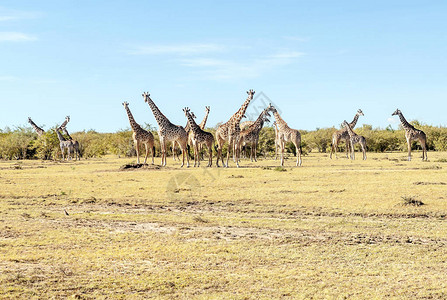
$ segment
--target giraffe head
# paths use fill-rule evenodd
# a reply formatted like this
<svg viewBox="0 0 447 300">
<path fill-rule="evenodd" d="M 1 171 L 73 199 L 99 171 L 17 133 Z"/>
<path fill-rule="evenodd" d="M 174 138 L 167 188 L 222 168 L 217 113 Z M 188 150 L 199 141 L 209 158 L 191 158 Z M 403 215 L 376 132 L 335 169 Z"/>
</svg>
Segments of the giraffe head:
<svg viewBox="0 0 447 300">
<path fill-rule="evenodd" d="M 65 118 L 68 123 L 70 120 L 70 116 L 66 116 Z"/>
<path fill-rule="evenodd" d="M 145 102 L 149 102 L 150 96 L 149 92 L 143 92 L 142 96 L 143 96 Z"/>
<path fill-rule="evenodd" d="M 207 114 L 208 113 L 210 112 L 210 106 L 206 106 L 205 109 Z"/>
<path fill-rule="evenodd" d="M 31 123 L 32 123 L 31 117 L 28 117 L 28 122 Z"/>
<path fill-rule="evenodd" d="M 247 92 L 248 96 L 249 95 L 250 100 L 252 100 L 255 93 L 255 91 L 251 89 L 248 91 Z"/>
<path fill-rule="evenodd" d="M 183 110 L 183 112 L 184 112 L 186 117 L 188 117 L 188 114 L 190 114 L 192 118 L 192 114 L 190 113 L 190 109 L 187 107 L 186 106 Z"/>
<path fill-rule="evenodd" d="M 363 116 L 364 116 L 364 114 L 361 109 L 358 109 L 357 114 Z"/>
<path fill-rule="evenodd" d="M 267 117 L 270 117 L 270 114 L 268 114 L 268 111 L 265 115 L 264 113 L 263 120 L 265 122 L 270 122 L 270 119 Z"/>
<path fill-rule="evenodd" d="M 125 101 L 125 102 L 122 103 L 122 104 L 126 109 L 128 107 L 129 103 Z"/>
<path fill-rule="evenodd" d="M 401 111 L 398 109 L 396 109 L 396 111 L 392 113 L 392 117 L 393 116 L 401 114 Z"/>
<path fill-rule="evenodd" d="M 345 119 L 342 124 L 344 127 L 349 127 L 349 125 L 347 121 Z"/>
<path fill-rule="evenodd" d="M 273 113 L 277 113 L 277 111 L 275 107 L 271 105 L 273 104 L 270 103 L 268 107 L 269 108 L 269 112 L 270 111 Z"/>
</svg>

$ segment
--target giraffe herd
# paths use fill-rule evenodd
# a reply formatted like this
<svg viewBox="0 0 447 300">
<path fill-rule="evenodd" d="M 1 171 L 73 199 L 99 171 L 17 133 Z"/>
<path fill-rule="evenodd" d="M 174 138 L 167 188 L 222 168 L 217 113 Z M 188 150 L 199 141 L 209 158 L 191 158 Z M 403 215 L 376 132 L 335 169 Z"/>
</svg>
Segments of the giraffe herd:
<svg viewBox="0 0 447 300">
<path fill-rule="evenodd" d="M 71 160 L 74 154 L 75 160 L 79 160 L 81 157 L 80 145 L 78 141 L 72 139 L 66 127 L 70 120 L 70 116 L 66 116 L 64 122 L 60 126 L 56 126 L 55 131 L 59 141 L 59 146 L 61 151 L 62 159 L 65 160 L 65 153 L 67 153 L 67 160 Z M 37 132 L 38 137 L 42 137 L 45 133 L 45 131 L 32 121 L 31 117 L 28 117 L 28 121 L 33 128 Z M 61 130 L 65 133 L 66 137 L 62 136 Z"/>
<path fill-rule="evenodd" d="M 187 106 L 183 109 L 187 122 L 185 127 L 171 123 L 167 117 L 163 114 L 150 97 L 148 91 L 142 94 L 144 101 L 149 105 L 158 125 L 158 133 L 161 151 L 161 166 L 167 166 L 167 144 L 172 141 L 173 160 L 175 160 L 175 148 L 178 144 L 182 157 L 181 168 L 186 163 L 189 168 L 189 151 L 192 146 L 194 153 L 194 167 L 200 167 L 202 148 L 207 147 L 209 157 L 207 167 L 212 167 L 213 147 L 217 151 L 216 164 L 218 168 L 220 159 L 223 167 L 229 167 L 230 151 L 238 168 L 243 146 L 250 145 L 250 161 L 257 161 L 256 153 L 260 132 L 265 122 L 269 122 L 272 113 L 275 120 L 273 124 L 275 131 L 275 161 L 280 156 L 280 166 L 284 165 L 286 143 L 290 142 L 294 145 L 296 154 L 296 166 L 302 166 L 301 133 L 297 130 L 289 127 L 287 123 L 283 120 L 276 108 L 270 104 L 263 110 L 255 121 L 240 122 L 245 115 L 247 109 L 255 94 L 255 90 L 249 90 L 247 98 L 238 110 L 232 115 L 228 121 L 218 126 L 214 136 L 210 132 L 204 131 L 210 110 L 210 106 L 205 106 L 205 115 L 199 126 L 195 121 L 196 116 Z M 346 157 L 355 160 L 355 145 L 359 144 L 363 154 L 363 160 L 366 160 L 366 139 L 353 131 L 360 116 L 365 116 L 360 108 L 350 123 L 345 120 L 342 124 L 343 128 L 334 132 L 332 138 L 330 159 L 333 153 L 337 159 L 337 150 L 340 142 L 344 141 L 346 145 Z M 140 164 L 139 149 L 142 143 L 145 147 L 146 152 L 143 164 L 147 163 L 148 154 L 150 149 L 152 154 L 152 164 L 154 164 L 155 150 L 155 139 L 151 132 L 143 129 L 135 120 L 129 108 L 129 102 L 123 102 L 122 104 L 127 114 L 132 131 L 132 136 L 137 156 L 137 164 Z M 81 159 L 79 142 L 72 139 L 66 128 L 71 117 L 67 116 L 62 124 L 56 127 L 55 131 L 59 140 L 63 160 L 65 160 L 65 152 L 67 152 L 67 160 L 71 160 L 74 154 L 76 160 Z M 398 116 L 405 131 L 405 135 L 408 147 L 408 160 L 411 160 L 411 141 L 419 141 L 422 147 L 422 160 L 427 160 L 426 134 L 406 121 L 401 111 L 397 109 L 391 116 Z M 27 119 L 40 138 L 46 132 L 29 118 Z M 223 147 L 227 143 L 227 156 L 225 161 L 222 153 Z M 61 132 L 65 132 L 65 137 Z"/>
</svg>

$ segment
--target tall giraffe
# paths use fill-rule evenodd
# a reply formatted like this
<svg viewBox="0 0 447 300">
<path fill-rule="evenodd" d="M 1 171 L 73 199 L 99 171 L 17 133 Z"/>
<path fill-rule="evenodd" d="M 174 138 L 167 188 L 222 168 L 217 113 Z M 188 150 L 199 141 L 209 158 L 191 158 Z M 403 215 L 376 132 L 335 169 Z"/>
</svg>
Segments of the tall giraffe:
<svg viewBox="0 0 447 300">
<path fill-rule="evenodd" d="M 208 167 L 212 167 L 212 149 L 214 142 L 214 138 L 212 134 L 201 129 L 199 125 L 197 125 L 192 116 L 190 112 L 190 109 L 186 107 L 183 110 L 188 121 L 190 128 L 190 134 L 192 138 L 192 142 L 194 149 L 194 168 L 197 162 L 197 167 L 201 166 L 200 165 L 199 150 L 199 145 L 204 145 L 204 144 L 208 147 L 209 157 Z"/>
<path fill-rule="evenodd" d="M 205 128 L 205 127 L 208 117 L 210 110 L 210 106 L 205 106 L 205 115 L 202 121 L 199 125 L 200 129 L 204 130 Z"/>
<path fill-rule="evenodd" d="M 189 145 L 192 145 L 192 140 L 191 142 L 189 137 L 190 133 L 190 130 L 189 123 L 187 122 L 184 128 L 188 136 L 188 146 L 187 144 L 188 150 L 188 155 L 189 153 Z M 174 162 L 176 160 L 176 156 L 177 154 L 177 159 L 180 160 L 177 152 L 175 146 L 175 141 L 172 141 L 172 146 L 171 146 L 173 157 Z M 191 113 L 192 117 L 195 118 L 197 117 L 195 115 L 192 111 Z"/>
<path fill-rule="evenodd" d="M 347 128 L 342 128 L 342 129 L 335 131 L 332 136 L 332 140 L 330 157 L 332 160 L 332 153 L 335 152 L 335 156 L 337 159 L 337 155 L 336 153 L 338 148 L 338 144 L 339 144 L 341 140 L 344 140 L 346 145 L 346 157 L 348 157 L 349 147 L 350 146 L 349 139 L 349 135 L 346 129 Z M 350 129 L 354 129 L 360 116 L 364 116 L 364 115 L 361 109 L 358 109 L 355 116 L 351 123 L 349 123 Z"/>
<path fill-rule="evenodd" d="M 204 130 L 207 122 L 208 117 L 210 110 L 210 106 L 205 106 L 205 115 L 202 121 L 199 125 L 200 129 Z M 203 144 L 200 144 L 199 147 L 199 151 L 201 158 L 201 160 L 204 160 L 202 149 L 203 149 Z"/>
<path fill-rule="evenodd" d="M 77 160 L 79 159 L 80 161 L 81 156 L 79 143 L 77 140 L 73 140 L 68 131 L 66 128 L 66 126 L 70 120 L 70 116 L 66 116 L 66 118 L 64 122 L 59 126 L 59 130 L 61 130 L 67 135 L 69 142 L 70 140 L 73 146 L 73 150 L 75 154 L 75 159 Z"/>
<path fill-rule="evenodd" d="M 355 133 L 346 120 L 344 120 L 343 124 L 348 133 L 349 137 L 350 147 L 350 158 L 355 161 L 355 150 L 354 145 L 358 143 L 361 146 L 363 154 L 363 160 L 367 160 L 366 153 L 366 139 L 362 136 L 359 135 Z"/>
<path fill-rule="evenodd" d="M 275 160 L 277 160 L 278 154 L 278 148 L 280 148 L 280 141 L 279 136 L 278 129 L 276 121 L 273 122 L 275 133 Z"/>
<path fill-rule="evenodd" d="M 242 105 L 240 109 L 225 123 L 219 126 L 215 134 L 218 147 L 217 160 L 216 164 L 219 168 L 219 158 L 223 159 L 222 160 L 223 167 L 228 167 L 229 156 L 232 149 L 233 153 L 233 158 L 239 168 L 238 154 L 237 145 L 238 145 L 240 130 L 240 121 L 244 116 L 248 106 L 253 97 L 256 91 L 252 90 L 247 91 L 248 97 Z M 226 141 L 228 141 L 228 147 L 226 165 L 222 156 L 222 148 Z"/>
<path fill-rule="evenodd" d="M 72 154 L 74 150 L 73 145 L 71 141 L 65 139 L 61 133 L 59 132 L 60 128 L 57 125 L 55 130 L 58 138 L 60 142 L 60 147 L 62 154 L 62 160 L 65 160 L 65 149 L 67 149 L 67 160 L 70 160 L 71 158 L 71 154 Z"/>
<path fill-rule="evenodd" d="M 38 135 L 39 137 L 43 135 L 46 132 L 43 129 L 38 126 L 32 121 L 31 117 L 28 117 L 28 121 L 31 125 Z"/>
<path fill-rule="evenodd" d="M 158 133 L 160 141 L 162 158 L 161 166 L 166 166 L 167 160 L 167 143 L 170 141 L 176 141 L 179 145 L 182 152 L 182 162 L 181 167 L 183 167 L 185 160 L 185 155 L 187 160 L 187 167 L 189 167 L 189 157 L 186 152 L 187 150 L 187 142 L 188 136 L 185 130 L 182 126 L 175 125 L 170 122 L 167 117 L 163 115 L 159 109 L 152 100 L 148 92 L 144 92 L 142 95 L 145 102 L 147 102 L 151 109 L 153 113 L 159 127 Z"/>
<path fill-rule="evenodd" d="M 259 134 L 265 122 L 269 122 L 268 116 L 270 117 L 269 111 L 273 110 L 272 109 L 271 103 L 268 107 L 263 110 L 253 124 L 249 126 L 245 129 L 241 131 L 240 136 L 239 142 L 238 149 L 241 149 L 241 147 L 244 143 L 246 145 L 250 143 L 251 144 L 250 155 L 250 160 L 257 162 L 257 146 L 259 139 Z"/>
<path fill-rule="evenodd" d="M 144 144 L 146 152 L 145 158 L 143 164 L 146 164 L 149 151 L 150 148 L 152 152 L 152 164 L 154 164 L 155 149 L 154 142 L 154 137 L 152 133 L 143 129 L 135 120 L 129 108 L 129 102 L 123 102 L 122 104 L 126 111 L 129 121 L 131 127 L 133 132 L 132 136 L 134 143 L 137 156 L 137 164 L 140 164 L 139 157 L 139 149 L 141 144 Z"/>
<path fill-rule="evenodd" d="M 427 155 L 426 142 L 427 144 L 426 138 L 426 134 L 421 130 L 416 129 L 414 126 L 407 122 L 402 113 L 399 109 L 395 109 L 397 110 L 391 116 L 398 115 L 399 117 L 402 125 L 405 131 L 405 135 L 407 143 L 408 149 L 408 161 L 411 161 L 411 145 L 413 140 L 415 140 L 419 141 L 422 147 L 422 160 L 428 160 Z"/>
<path fill-rule="evenodd" d="M 281 156 L 281 166 L 285 165 L 284 164 L 284 160 L 285 144 L 290 141 L 295 145 L 297 157 L 296 166 L 302 166 L 301 153 L 302 152 L 301 145 L 301 135 L 299 131 L 295 129 L 290 128 L 287 123 L 283 120 L 276 109 L 276 108 L 272 107 L 273 114 L 275 118 L 278 129 L 278 134 L 280 142 Z"/>
</svg>

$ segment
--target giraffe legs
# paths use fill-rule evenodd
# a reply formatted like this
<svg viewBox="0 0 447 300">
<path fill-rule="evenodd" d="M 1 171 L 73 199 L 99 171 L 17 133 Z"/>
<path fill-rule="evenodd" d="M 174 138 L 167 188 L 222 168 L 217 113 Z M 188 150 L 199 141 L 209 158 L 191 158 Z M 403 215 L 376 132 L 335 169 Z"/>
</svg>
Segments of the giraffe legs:
<svg viewBox="0 0 447 300">
<path fill-rule="evenodd" d="M 297 143 L 295 144 L 297 156 L 297 159 L 296 166 L 300 166 L 302 165 L 301 152 L 301 141 L 297 141 Z"/>
<path fill-rule="evenodd" d="M 351 155 L 351 159 L 354 160 L 355 160 L 355 150 L 352 140 L 350 143 L 351 150 L 350 148 Z"/>
<path fill-rule="evenodd" d="M 140 142 L 138 140 L 134 140 L 135 147 L 137 158 L 137 164 L 140 164 L 139 158 L 139 154 Z"/>
<path fill-rule="evenodd" d="M 364 160 L 368 159 L 367 158 L 366 153 L 366 145 L 364 145 L 362 144 L 363 159 Z"/>
<path fill-rule="evenodd" d="M 208 148 L 209 158 L 208 167 L 212 167 L 212 156 L 213 155 L 212 151 L 213 153 L 212 148 L 212 143 L 210 143 L 208 144 Z"/>
<path fill-rule="evenodd" d="M 144 164 L 146 164 L 149 152 L 148 145 L 149 144 L 145 143 L 144 142 L 146 153 L 144 161 Z"/>
<path fill-rule="evenodd" d="M 426 161 L 428 160 L 427 153 L 426 141 L 424 139 L 420 139 L 420 141 L 422 148 L 422 158 L 423 162 L 425 159 Z"/>
<path fill-rule="evenodd" d="M 237 142 L 239 141 L 238 138 L 237 140 L 233 142 L 233 158 L 234 156 L 236 160 L 236 164 L 238 168 L 240 167 L 239 164 L 240 156 L 240 152 L 238 150 Z"/>
<path fill-rule="evenodd" d="M 280 159 L 280 165 L 283 166 L 284 166 L 284 157 L 285 143 L 283 139 L 281 139 L 281 143 L 280 148 L 281 152 Z"/>
<path fill-rule="evenodd" d="M 355 150 L 353 148 L 352 144 L 351 144 L 349 139 L 347 139 L 345 140 L 346 148 L 346 158 L 349 158 L 349 153 L 353 153 Z"/>
<path fill-rule="evenodd" d="M 411 139 L 407 138 L 408 154 L 408 161 L 411 161 Z"/>
<path fill-rule="evenodd" d="M 230 142 L 228 146 L 227 153 L 226 164 L 222 164 L 224 165 L 224 167 L 228 168 L 229 158 L 232 144 Z"/>
<path fill-rule="evenodd" d="M 160 138 L 161 154 L 161 164 L 162 166 L 166 166 L 166 154 L 167 148 L 166 150 L 167 146 L 165 140 L 162 138 Z"/>
<path fill-rule="evenodd" d="M 60 148 L 61 149 L 62 159 L 64 162 L 65 158 L 65 149 L 62 145 Z"/>
<path fill-rule="evenodd" d="M 181 143 L 178 141 L 179 144 L 182 152 L 182 162 L 181 167 L 183 167 L 185 162 L 185 157 L 186 155 L 187 165 L 188 169 L 190 165 L 189 162 L 189 155 L 187 153 L 187 139 Z"/>
</svg>

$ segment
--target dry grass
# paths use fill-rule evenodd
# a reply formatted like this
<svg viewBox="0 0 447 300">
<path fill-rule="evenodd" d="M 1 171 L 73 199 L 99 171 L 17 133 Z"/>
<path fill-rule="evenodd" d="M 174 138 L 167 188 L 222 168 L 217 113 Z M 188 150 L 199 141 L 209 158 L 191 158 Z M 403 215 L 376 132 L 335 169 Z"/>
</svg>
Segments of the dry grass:
<svg viewBox="0 0 447 300">
<path fill-rule="evenodd" d="M 286 172 L 276 172 L 278 163 L 272 160 L 253 163 L 242 161 L 240 169 L 179 168 L 179 164 L 170 160 L 167 168 L 147 167 L 119 170 L 121 166 L 131 163 L 129 159 L 109 158 L 67 163 L 42 161 L 0 162 L 0 297 L 17 298 L 60 298 L 70 296 L 77 298 L 227 298 L 361 298 L 405 297 L 410 298 L 447 298 L 445 263 L 447 256 L 447 195 L 444 183 L 446 176 L 445 153 L 429 153 L 431 162 L 403 161 L 404 153 L 379 154 L 369 153 L 367 161 L 331 160 L 325 154 L 312 154 L 303 158 L 303 167 L 295 168 L 293 159 L 286 160 Z M 402 196 L 425 202 L 423 206 L 402 205 Z"/>
</svg>

